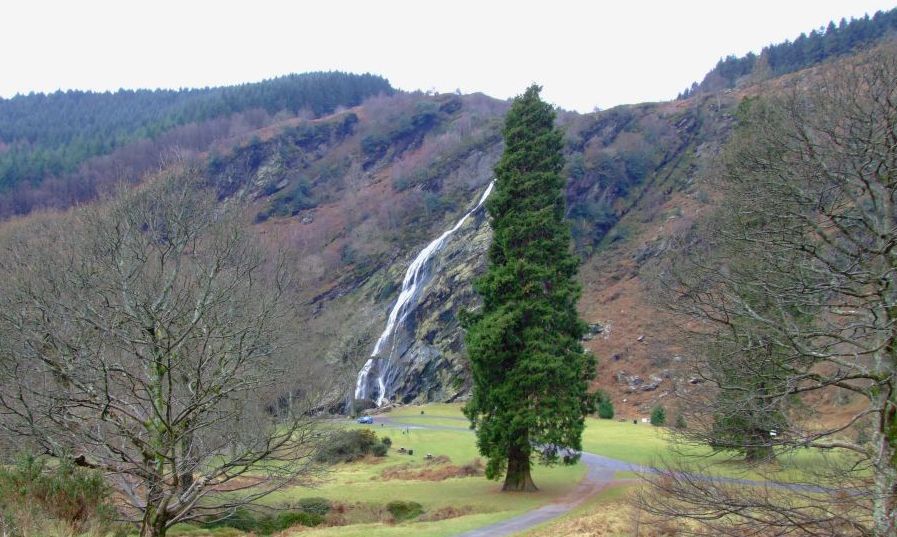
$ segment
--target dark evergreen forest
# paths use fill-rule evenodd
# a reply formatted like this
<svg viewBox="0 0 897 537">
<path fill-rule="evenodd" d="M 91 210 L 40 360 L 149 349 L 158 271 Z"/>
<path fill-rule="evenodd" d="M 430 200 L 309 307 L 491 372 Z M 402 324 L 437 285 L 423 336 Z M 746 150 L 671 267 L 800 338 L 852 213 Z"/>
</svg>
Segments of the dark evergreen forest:
<svg viewBox="0 0 897 537">
<path fill-rule="evenodd" d="M 739 79 L 761 69 L 766 76 L 778 76 L 796 71 L 821 62 L 829 58 L 847 54 L 869 45 L 880 39 L 897 31 L 897 8 L 884 12 L 878 11 L 871 17 L 847 20 L 842 18 L 838 25 L 830 21 L 827 27 L 811 31 L 809 35 L 804 33 L 794 40 L 765 47 L 759 55 L 752 53 L 739 57 L 732 55 L 720 59 L 716 66 L 708 73 L 700 84 L 696 82 L 679 95 L 680 99 L 689 97 L 701 91 L 715 91 L 734 87 Z"/>
<path fill-rule="evenodd" d="M 0 100 L 0 194 L 24 183 L 36 186 L 48 177 L 56 177 L 72 172 L 90 157 L 109 154 L 116 149 L 139 140 L 152 140 L 177 127 L 253 110 L 262 110 L 272 115 L 284 111 L 295 114 L 305 110 L 316 117 L 332 112 L 339 106 L 354 106 L 371 95 L 392 93 L 393 89 L 385 78 L 369 74 L 358 75 L 339 72 L 316 72 L 290 75 L 259 82 L 227 87 L 171 90 L 121 90 L 114 92 L 59 91 L 49 94 L 28 94 Z"/>
</svg>

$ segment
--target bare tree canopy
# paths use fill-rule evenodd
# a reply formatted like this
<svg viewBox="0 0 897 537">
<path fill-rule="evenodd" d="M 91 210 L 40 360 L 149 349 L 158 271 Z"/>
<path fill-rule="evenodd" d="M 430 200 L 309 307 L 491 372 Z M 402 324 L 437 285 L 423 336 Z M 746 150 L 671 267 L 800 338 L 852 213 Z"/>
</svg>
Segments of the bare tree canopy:
<svg viewBox="0 0 897 537">
<path fill-rule="evenodd" d="M 198 182 L 196 171 L 183 167 L 156 181 L 60 219 L 47 219 L 9 229 L 0 244 L 0 426 L 4 435 L 27 442 L 53 457 L 66 457 L 104 472 L 130 508 L 125 511 L 141 523 L 141 535 L 162 536 L 175 522 L 216 513 L 311 475 L 313 455 L 320 436 L 308 414 L 326 385 L 322 377 L 301 378 L 307 360 L 291 355 L 291 340 L 297 331 L 290 302 L 292 291 L 289 265 L 283 257 L 271 258 L 240 217 L 235 204 L 222 205 Z M 240 494 L 215 494 L 228 481 L 227 490 L 246 489 Z"/>
<path fill-rule="evenodd" d="M 685 240 L 678 256 L 662 270 L 666 304 L 692 327 L 696 367 L 711 388 L 685 401 L 691 412 L 684 438 L 744 454 L 748 460 L 761 460 L 798 448 L 811 448 L 821 458 L 805 479 L 816 486 L 771 485 L 752 487 L 712 478 L 695 478 L 684 466 L 656 476 L 654 492 L 643 498 L 642 507 L 661 515 L 699 520 L 700 532 L 715 535 L 864 535 L 880 537 L 897 535 L 897 214 L 897 50 L 890 46 L 863 56 L 846 70 L 829 70 L 810 84 L 800 84 L 783 99 L 747 99 L 740 107 L 740 124 L 724 156 L 717 184 L 723 201 L 712 220 Z M 847 401 L 841 418 L 822 419 L 811 405 L 836 393 Z"/>
</svg>

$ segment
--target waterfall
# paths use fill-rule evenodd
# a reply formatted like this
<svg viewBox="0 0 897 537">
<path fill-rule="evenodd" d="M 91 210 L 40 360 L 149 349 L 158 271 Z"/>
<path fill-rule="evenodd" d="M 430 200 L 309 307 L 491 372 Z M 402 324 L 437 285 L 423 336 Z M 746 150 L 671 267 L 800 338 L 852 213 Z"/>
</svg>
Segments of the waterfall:
<svg viewBox="0 0 897 537">
<path fill-rule="evenodd" d="M 476 206 L 467 213 L 450 229 L 446 231 L 420 251 L 405 273 L 400 293 L 395 304 L 388 315 L 386 326 L 377 341 L 371 355 L 358 374 L 355 391 L 355 399 L 363 399 L 367 397 L 367 388 L 372 368 L 377 365 L 376 369 L 378 389 L 376 404 L 380 407 L 387 399 L 388 379 L 395 346 L 395 335 L 398 328 L 414 309 L 417 303 L 418 293 L 425 283 L 426 275 L 425 270 L 429 260 L 441 249 L 448 237 L 460 228 L 470 216 L 482 206 L 493 189 L 494 181 L 491 181 Z M 384 357 L 381 352 L 390 340 L 393 344 L 389 353 Z"/>
</svg>

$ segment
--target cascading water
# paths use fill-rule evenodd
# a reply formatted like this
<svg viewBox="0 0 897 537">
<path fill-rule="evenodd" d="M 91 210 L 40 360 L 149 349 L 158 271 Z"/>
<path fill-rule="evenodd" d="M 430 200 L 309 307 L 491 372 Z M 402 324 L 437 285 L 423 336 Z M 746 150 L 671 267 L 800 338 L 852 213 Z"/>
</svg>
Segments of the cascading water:
<svg viewBox="0 0 897 537">
<path fill-rule="evenodd" d="M 427 263 L 445 244 L 447 238 L 460 228 L 472 214 L 482 206 L 493 189 L 494 181 L 491 181 L 476 206 L 462 217 L 455 225 L 430 243 L 418 254 L 406 271 L 399 296 L 389 314 L 385 328 L 376 343 L 370 357 L 359 372 L 356 383 L 355 400 L 368 398 L 367 389 L 371 372 L 375 369 L 377 376 L 377 394 L 376 405 L 380 406 L 388 400 L 388 387 L 391 381 L 390 376 L 395 345 L 395 337 L 397 329 L 406 319 L 416 306 L 419 292 L 425 284 Z M 383 357 L 382 352 L 388 342 L 392 343 L 389 353 Z"/>
</svg>

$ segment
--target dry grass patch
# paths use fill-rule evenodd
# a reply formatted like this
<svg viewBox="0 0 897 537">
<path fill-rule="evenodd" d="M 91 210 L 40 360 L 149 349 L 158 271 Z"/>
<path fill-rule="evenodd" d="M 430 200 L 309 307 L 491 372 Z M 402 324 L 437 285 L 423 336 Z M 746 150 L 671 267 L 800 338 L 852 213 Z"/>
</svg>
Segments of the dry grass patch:
<svg viewBox="0 0 897 537">
<path fill-rule="evenodd" d="M 448 506 L 434 510 L 434 511 L 425 513 L 417 519 L 421 522 L 432 522 L 450 519 L 468 515 L 474 513 L 474 509 L 469 506 L 456 507 L 452 506 Z"/>
<path fill-rule="evenodd" d="M 624 499 L 608 503 L 602 503 L 580 516 L 563 520 L 540 530 L 526 534 L 526 537 L 628 537 L 632 536 L 645 537 L 676 537 L 683 534 L 679 523 L 672 521 L 664 521 L 650 520 L 644 513 L 640 513 Z"/>
<path fill-rule="evenodd" d="M 411 463 L 401 464 L 384 469 L 380 476 L 375 476 L 370 479 L 395 480 L 440 481 L 452 478 L 474 477 L 484 475 L 484 465 L 481 459 L 477 458 L 468 464 L 460 465 L 451 464 L 451 459 L 446 456 L 439 456 L 426 461 L 423 465 L 419 465 Z"/>
</svg>

